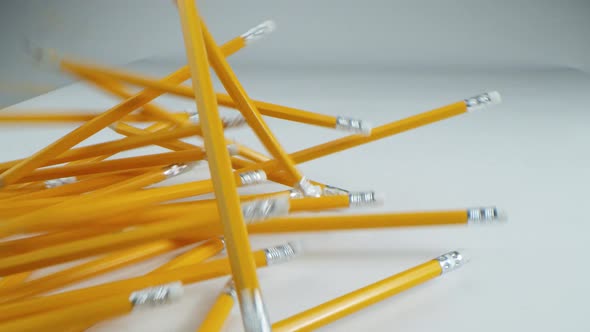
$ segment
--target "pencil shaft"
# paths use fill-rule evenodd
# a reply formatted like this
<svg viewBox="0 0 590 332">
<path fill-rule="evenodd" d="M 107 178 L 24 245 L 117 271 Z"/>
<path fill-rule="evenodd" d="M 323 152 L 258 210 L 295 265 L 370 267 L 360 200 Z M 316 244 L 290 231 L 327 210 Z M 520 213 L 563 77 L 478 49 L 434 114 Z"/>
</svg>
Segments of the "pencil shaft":
<svg viewBox="0 0 590 332">
<path fill-rule="evenodd" d="M 0 279 L 0 293 L 4 293 L 8 291 L 11 291 L 16 288 L 23 284 L 29 278 L 33 271 L 26 271 L 19 273 L 15 274 L 6 276 Z"/>
<path fill-rule="evenodd" d="M 133 306 L 129 299 L 129 295 L 117 295 L 79 304 L 71 307 L 56 309 L 46 312 L 40 313 L 22 318 L 9 321 L 4 323 L 0 323 L 0 331 L 9 332 L 15 331 L 26 332 L 46 331 L 48 326 L 50 328 L 67 326 L 69 324 L 80 324 L 88 321 L 88 316 L 91 315 L 99 316 L 104 318 L 117 316 L 131 311 Z M 62 331 L 62 328 L 56 329 L 53 331 Z"/>
<path fill-rule="evenodd" d="M 99 275 L 126 266 L 142 261 L 172 250 L 179 248 L 182 244 L 169 240 L 163 240 L 145 245 L 113 253 L 97 259 L 30 281 L 13 288 L 9 292 L 4 292 L 0 298 L 0 302 L 9 302 L 21 299 L 63 287 L 67 285 Z"/>
<path fill-rule="evenodd" d="M 289 154 L 291 158 L 295 163 L 303 163 L 358 146 L 401 133 L 413 129 L 439 121 L 468 112 L 465 102 L 462 101 L 433 110 L 396 121 L 374 128 L 369 136 L 351 135 Z M 272 160 L 254 165 L 239 171 L 246 171 L 254 169 L 263 169 L 269 174 L 280 170 L 279 163 L 275 160 Z"/>
<path fill-rule="evenodd" d="M 29 175 L 18 181 L 25 182 L 33 182 L 66 177 L 116 172 L 124 170 L 138 170 L 158 166 L 164 166 L 179 163 L 188 163 L 203 160 L 206 154 L 200 149 L 193 149 L 191 150 L 179 151 L 148 155 L 110 160 L 88 164 L 83 164 L 60 166 L 36 170 Z"/>
<path fill-rule="evenodd" d="M 224 258 L 200 264 L 187 266 L 168 271 L 112 282 L 77 290 L 69 291 L 53 295 L 28 299 L 16 302 L 0 305 L 0 321 L 28 315 L 61 307 L 69 306 L 86 301 L 90 298 L 98 298 L 110 296 L 114 294 L 127 292 L 127 293 L 148 287 L 179 281 L 185 284 L 189 284 L 230 274 L 230 266 L 227 259 Z M 264 251 L 255 251 L 253 256 L 258 267 L 266 266 L 266 255 Z"/>
<path fill-rule="evenodd" d="M 268 330 L 268 320 L 263 308 L 253 307 L 259 304 L 254 301 L 261 297 L 254 260 L 251 254 L 250 245 L 241 210 L 240 203 L 236 188 L 236 184 L 232 171 L 229 155 L 225 146 L 225 139 L 219 116 L 211 79 L 209 75 L 209 63 L 207 59 L 199 15 L 194 0 L 178 0 L 180 17 L 188 63 L 191 70 L 192 82 L 203 133 L 203 137 L 208 157 L 210 172 L 214 187 L 229 260 L 231 265 L 233 278 L 236 285 L 246 331 L 258 330 L 263 331 Z"/>
<path fill-rule="evenodd" d="M 142 106 L 161 95 L 161 92 L 153 90 L 146 89 L 105 112 L 82 125 L 46 147 L 7 170 L 0 175 L 0 187 L 14 183 L 45 163 L 48 160 L 66 151 L 72 147 L 138 108 Z M 172 82 L 183 82 L 185 76 L 182 71 L 178 71 L 163 79 Z"/>
<path fill-rule="evenodd" d="M 402 292 L 410 288 L 437 277 L 441 274 L 442 270 L 438 261 L 433 260 L 365 287 L 332 300 L 293 316 L 273 324 L 273 331 L 281 332 L 308 331 L 314 330 L 319 328 L 362 309 L 370 305 Z"/>
</svg>

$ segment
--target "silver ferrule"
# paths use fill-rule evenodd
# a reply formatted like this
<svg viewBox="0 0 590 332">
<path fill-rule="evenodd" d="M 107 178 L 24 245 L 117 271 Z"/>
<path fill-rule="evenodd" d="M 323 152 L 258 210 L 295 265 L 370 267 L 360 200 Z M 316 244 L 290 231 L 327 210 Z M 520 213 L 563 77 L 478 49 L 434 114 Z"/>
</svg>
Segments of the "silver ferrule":
<svg viewBox="0 0 590 332">
<path fill-rule="evenodd" d="M 336 127 L 337 129 L 360 134 L 365 135 L 370 135 L 372 128 L 372 126 L 366 122 L 361 120 L 345 117 L 340 116 L 336 118 Z"/>
<path fill-rule="evenodd" d="M 320 197 L 322 193 L 322 188 L 319 186 L 314 185 L 305 177 L 304 176 L 296 186 L 296 189 L 300 190 L 303 195 L 307 197 Z"/>
<path fill-rule="evenodd" d="M 249 44 L 253 42 L 261 39 L 275 30 L 276 26 L 274 22 L 270 20 L 268 20 L 252 28 L 240 36 L 245 40 L 246 44 Z"/>
<path fill-rule="evenodd" d="M 440 256 L 436 259 L 439 263 L 441 267 L 442 271 L 441 270 L 441 275 L 452 271 L 462 266 L 466 263 L 465 257 L 463 257 L 458 251 L 453 251 L 446 254 Z"/>
<path fill-rule="evenodd" d="M 241 204 L 244 221 L 247 223 L 253 223 L 276 217 L 284 216 L 288 215 L 290 207 L 289 197 L 286 194 L 273 197 L 246 202 Z"/>
<path fill-rule="evenodd" d="M 65 177 L 63 178 L 62 178 L 47 180 L 44 183 L 46 188 L 49 189 L 62 186 L 68 184 L 76 183 L 77 179 L 76 177 Z"/>
<path fill-rule="evenodd" d="M 239 292 L 239 300 L 243 323 L 245 332 L 271 332 L 271 325 L 263 299 L 259 289 L 244 289 Z"/>
<path fill-rule="evenodd" d="M 291 189 L 287 192 L 289 192 L 289 196 L 291 199 L 295 199 L 304 198 L 304 196 L 302 192 L 300 190 L 296 189 Z"/>
<path fill-rule="evenodd" d="M 292 243 L 281 245 L 264 249 L 265 255 L 266 255 L 267 265 L 273 265 L 282 263 L 287 262 L 291 260 L 297 256 L 297 251 Z"/>
<path fill-rule="evenodd" d="M 169 179 L 185 173 L 191 170 L 192 169 L 192 165 L 186 164 L 176 164 L 169 166 L 164 169 L 163 174 Z"/>
<path fill-rule="evenodd" d="M 496 207 L 479 207 L 475 208 L 469 208 L 467 211 L 468 223 L 484 223 L 488 222 L 501 221 L 504 219 L 503 217 Z"/>
<path fill-rule="evenodd" d="M 266 181 L 267 181 L 267 176 L 264 170 L 256 170 L 255 171 L 251 171 L 242 173 L 239 174 L 240 180 L 242 185 L 246 186 L 247 185 L 253 185 L 262 183 Z"/>
<path fill-rule="evenodd" d="M 466 99 L 465 98 L 465 103 L 469 112 L 480 110 L 492 105 L 501 103 L 501 98 L 499 93 L 494 91 L 495 92 L 489 92 L 485 93 Z"/>
<path fill-rule="evenodd" d="M 225 285 L 222 291 L 222 294 L 226 294 L 230 296 L 235 299 L 237 299 L 237 293 L 235 287 L 235 285 L 232 279 L 230 279 Z"/>
<path fill-rule="evenodd" d="M 199 124 L 199 116 L 197 110 L 192 108 L 187 108 L 189 109 L 185 109 L 185 113 L 189 114 L 188 115 L 188 121 L 191 123 L 195 124 Z"/>
<path fill-rule="evenodd" d="M 350 194 L 350 192 L 344 189 L 328 185 L 325 185 L 323 189 L 323 193 L 321 193 L 325 196 L 331 196 L 346 195 Z"/>
<path fill-rule="evenodd" d="M 357 207 L 369 205 L 373 205 L 377 203 L 375 192 L 371 191 L 367 191 L 369 192 L 355 192 L 349 193 L 349 205 L 352 207 Z"/>
<path fill-rule="evenodd" d="M 142 306 L 157 306 L 173 302 L 179 299 L 182 295 L 183 291 L 183 287 L 181 281 L 163 285 L 143 289 L 132 293 L 129 298 L 130 303 L 135 307 Z"/>
<path fill-rule="evenodd" d="M 240 127 L 246 124 L 247 123 L 245 118 L 241 115 L 236 115 L 238 116 L 229 117 L 225 117 L 221 119 L 223 127 L 227 129 L 228 128 L 235 128 Z"/>
</svg>

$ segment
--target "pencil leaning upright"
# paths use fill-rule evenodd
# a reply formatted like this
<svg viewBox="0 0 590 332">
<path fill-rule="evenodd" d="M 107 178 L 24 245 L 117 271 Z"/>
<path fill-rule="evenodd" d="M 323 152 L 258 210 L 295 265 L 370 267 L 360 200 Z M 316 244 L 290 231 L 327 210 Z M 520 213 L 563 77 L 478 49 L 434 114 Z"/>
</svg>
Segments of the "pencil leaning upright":
<svg viewBox="0 0 590 332">
<path fill-rule="evenodd" d="M 201 28 L 200 18 L 194 0 L 179 0 L 178 3 L 187 56 L 192 75 L 192 80 L 197 106 L 203 129 L 203 136 L 205 147 L 208 152 L 208 160 L 221 220 L 226 246 L 242 314 L 244 327 L 247 332 L 264 331 L 270 331 L 270 324 L 264 305 L 248 237 L 241 210 L 228 153 L 224 143 L 225 139 L 223 133 L 209 71 L 209 65 L 206 55 L 205 44 Z"/>
</svg>

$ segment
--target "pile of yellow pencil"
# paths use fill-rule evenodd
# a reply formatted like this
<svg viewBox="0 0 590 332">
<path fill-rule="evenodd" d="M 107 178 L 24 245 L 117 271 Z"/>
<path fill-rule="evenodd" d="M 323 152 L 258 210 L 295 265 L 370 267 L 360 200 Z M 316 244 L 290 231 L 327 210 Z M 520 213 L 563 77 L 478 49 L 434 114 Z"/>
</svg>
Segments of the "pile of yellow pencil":
<svg viewBox="0 0 590 332">
<path fill-rule="evenodd" d="M 66 113 L 48 110 L 15 110 L 0 113 L 0 124 L 73 122 L 81 125 L 33 155 L 0 163 L 0 331 L 82 331 L 105 320 L 128 313 L 135 307 L 162 305 L 182 297 L 183 285 L 230 275 L 230 280 L 210 309 L 198 331 L 221 331 L 235 301 L 239 305 L 245 331 L 308 331 L 319 327 L 383 299 L 462 266 L 466 259 L 455 251 L 276 323 L 267 316 L 256 268 L 290 260 L 298 250 L 290 244 L 255 250 L 250 245 L 249 235 L 385 228 L 435 226 L 493 222 L 503 219 L 503 214 L 493 207 L 369 214 L 346 214 L 325 212 L 374 204 L 378 201 L 374 192 L 351 192 L 307 178 L 296 165 L 501 102 L 498 92 L 486 93 L 403 119 L 372 128 L 364 121 L 346 117 L 336 117 L 252 99 L 246 92 L 226 59 L 273 30 L 274 24 L 268 20 L 219 47 L 201 17 L 194 0 L 178 0 L 178 7 L 188 64 L 161 79 L 69 58 L 49 49 L 33 49 L 32 54 L 38 61 L 53 66 L 121 99 L 120 103 L 108 110 Z M 292 153 L 285 151 L 264 118 L 268 117 L 350 132 L 348 136 Z M 164 265 L 145 275 L 65 292 L 55 292 L 75 283 L 170 252 L 179 254 Z M 267 150 L 268 155 L 226 138 L 225 132 L 234 127 L 248 125 Z M 175 112 L 153 101 L 165 93 L 193 100 L 198 114 Z M 237 187 L 255 185 L 271 180 L 288 188 L 283 191 L 238 195 Z M 111 141 L 78 147 L 83 142 L 107 127 L 123 137 Z M 85 261 L 42 277 L 35 276 L 36 270 L 81 259 Z M 120 153 L 154 145 L 166 150 L 161 153 L 120 157 Z M 206 160 L 210 174 L 210 179 L 196 180 L 195 164 Z M 211 69 L 220 80 L 228 94 L 216 93 L 212 86 Z M 219 107 L 228 107 L 239 111 L 239 117 L 222 118 Z M 202 145 L 181 140 L 199 136 Z M 141 92 L 132 92 L 129 86 L 142 88 Z"/>
</svg>

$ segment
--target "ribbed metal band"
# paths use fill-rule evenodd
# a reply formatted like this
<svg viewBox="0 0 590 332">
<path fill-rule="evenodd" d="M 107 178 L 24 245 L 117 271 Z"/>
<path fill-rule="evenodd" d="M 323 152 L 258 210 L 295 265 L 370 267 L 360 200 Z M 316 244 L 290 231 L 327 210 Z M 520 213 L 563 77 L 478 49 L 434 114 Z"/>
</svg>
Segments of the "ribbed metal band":
<svg viewBox="0 0 590 332">
<path fill-rule="evenodd" d="M 293 245 L 289 244 L 284 244 L 286 245 L 281 245 L 264 249 L 265 255 L 266 255 L 267 265 L 273 265 L 286 262 L 291 260 L 298 255 Z"/>
<path fill-rule="evenodd" d="M 440 256 L 436 259 L 440 265 L 442 270 L 441 275 L 455 270 L 460 267 L 465 263 L 464 258 L 458 251 L 453 251 L 446 254 Z"/>
<path fill-rule="evenodd" d="M 47 180 L 44 183 L 46 188 L 48 189 L 57 187 L 62 186 L 68 184 L 74 183 L 78 180 L 77 179 L 76 177 L 65 177 L 63 178 Z"/>
<path fill-rule="evenodd" d="M 134 307 L 143 306 L 157 306 L 169 303 L 174 301 L 178 299 L 182 290 L 182 283 L 178 282 L 157 286 L 144 289 L 134 292 L 130 295 L 129 300 L 133 305 Z"/>
<path fill-rule="evenodd" d="M 242 173 L 239 174 L 240 180 L 242 185 L 250 185 L 259 184 L 264 182 L 267 181 L 267 176 L 264 170 L 256 170 L 254 171 L 250 171 Z"/>
</svg>

